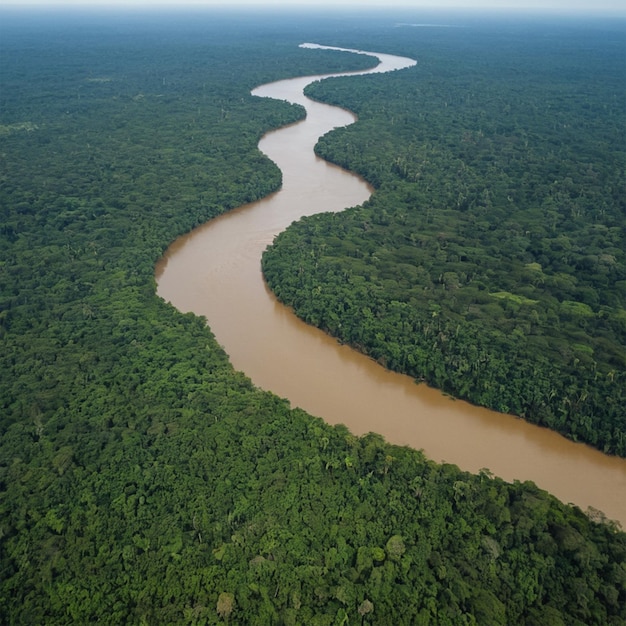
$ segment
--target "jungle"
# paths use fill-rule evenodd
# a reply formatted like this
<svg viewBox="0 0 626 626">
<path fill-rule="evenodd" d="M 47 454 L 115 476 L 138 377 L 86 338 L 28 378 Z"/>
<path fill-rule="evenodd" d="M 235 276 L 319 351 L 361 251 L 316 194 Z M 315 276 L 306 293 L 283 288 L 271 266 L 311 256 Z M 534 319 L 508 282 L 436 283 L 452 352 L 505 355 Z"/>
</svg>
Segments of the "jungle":
<svg viewBox="0 0 626 626">
<path fill-rule="evenodd" d="M 280 172 L 256 150 L 262 133 L 301 118 L 300 108 L 249 96 L 253 86 L 287 76 L 364 67 L 371 61 L 357 56 L 298 49 L 303 39 L 364 46 L 406 54 L 416 51 L 432 75 L 421 86 L 436 88 L 440 70 L 457 80 L 443 32 L 438 46 L 376 15 L 245 13 L 34 13 L 3 10 L 0 33 L 0 622 L 7 624 L 444 624 L 626 624 L 626 533 L 600 513 L 566 506 L 531 483 L 506 483 L 484 470 L 475 475 L 429 461 L 420 451 L 389 445 L 376 433 L 357 438 L 344 427 L 331 427 L 254 385 L 231 365 L 202 317 L 180 313 L 155 295 L 154 266 L 172 239 L 219 214 L 279 188 Z M 583 373 L 593 360 L 600 380 L 620 381 L 620 344 L 598 356 L 619 326 L 620 292 L 609 288 L 624 265 L 619 236 L 618 122 L 602 135 L 586 170 L 614 191 L 598 206 L 599 190 L 590 185 L 586 209 L 598 217 L 589 228 L 588 274 L 605 270 L 599 285 L 566 279 L 584 236 L 564 225 L 576 220 L 576 186 L 569 196 L 574 211 L 563 216 L 557 203 L 537 240 L 537 261 L 524 256 L 525 229 L 534 227 L 532 206 L 518 216 L 500 206 L 504 194 L 521 194 L 502 170 L 498 190 L 478 194 L 479 164 L 466 165 L 466 207 L 457 206 L 459 186 L 444 193 L 451 150 L 475 151 L 488 170 L 491 145 L 496 158 L 515 161 L 517 144 L 488 112 L 483 133 L 460 145 L 440 145 L 433 120 L 429 158 L 395 134 L 395 123 L 416 129 L 413 141 L 425 139 L 412 110 L 397 113 L 408 88 L 399 74 L 367 88 L 333 86 L 333 93 L 315 95 L 351 104 L 376 139 L 376 150 L 358 150 L 364 160 L 350 162 L 380 187 L 369 205 L 348 213 L 330 229 L 325 218 L 304 224 L 328 284 L 334 272 L 367 294 L 373 325 L 381 322 L 383 310 L 408 309 L 427 291 L 418 276 L 449 257 L 448 276 L 430 287 L 429 319 L 440 336 L 467 337 L 462 314 L 472 303 L 462 295 L 465 265 L 482 255 L 480 237 L 471 251 L 454 229 L 473 228 L 498 247 L 498 220 L 521 239 L 498 264 L 486 257 L 472 289 L 481 295 L 474 307 L 474 319 L 495 317 L 506 335 L 518 310 L 522 333 L 542 324 L 543 308 L 534 320 L 526 300 L 551 301 L 541 288 L 555 279 L 553 240 L 561 237 L 563 296 L 554 310 L 579 321 L 580 344 L 595 338 L 588 350 L 573 348 Z M 363 138 L 360 126 L 324 139 L 319 150 L 345 161 Z M 612 433 L 620 415 L 607 398 L 606 422 L 598 421 L 598 431 Z M 329 262 L 330 251 L 344 231 L 346 249 Z M 358 227 L 377 236 L 370 244 L 354 239 Z M 588 124 L 603 106 L 590 94 Z M 500 282 L 499 264 L 511 268 L 510 282 Z M 433 261 L 419 260 L 414 251 L 434 250 Z M 366 111 L 387 106 L 385 122 Z M 333 332 L 321 308 L 314 320 Z M 431 104 L 418 110 L 436 119 L 439 111 Z M 457 308 L 438 292 L 458 294 Z M 356 344 L 365 347 L 366 326 Z M 602 333 L 593 323 L 603 313 Z M 503 218 L 489 218 L 488 206 Z"/>
</svg>

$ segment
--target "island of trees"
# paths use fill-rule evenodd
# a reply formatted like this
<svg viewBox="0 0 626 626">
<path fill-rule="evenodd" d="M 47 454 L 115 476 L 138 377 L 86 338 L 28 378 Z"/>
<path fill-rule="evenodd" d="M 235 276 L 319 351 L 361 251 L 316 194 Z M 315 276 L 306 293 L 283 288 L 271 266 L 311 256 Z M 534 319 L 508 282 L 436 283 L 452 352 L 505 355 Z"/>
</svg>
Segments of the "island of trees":
<svg viewBox="0 0 626 626">
<path fill-rule="evenodd" d="M 359 123 L 326 135 L 316 147 L 322 157 L 358 172 L 377 189 L 368 203 L 340 214 L 325 214 L 304 219 L 283 233 L 264 257 L 263 270 L 270 286 L 299 316 L 368 354 L 391 369 L 407 373 L 457 397 L 549 427 L 610 454 L 626 456 L 626 122 L 623 30 L 593 33 L 574 29 L 556 34 L 538 27 L 538 33 L 490 32 L 483 29 L 439 29 L 434 34 L 423 28 L 411 43 L 402 39 L 403 53 L 420 60 L 417 69 L 356 80 L 334 78 L 311 85 L 309 96 L 356 111 Z"/>
<path fill-rule="evenodd" d="M 586 384 L 587 398 L 571 395 L 571 404 L 596 403 L 609 383 L 602 420 L 590 417 L 608 450 L 617 450 L 621 343 L 610 340 L 619 329 L 622 291 L 609 288 L 622 268 L 616 171 L 619 120 L 610 131 L 600 112 L 613 110 L 620 93 L 600 104 L 594 90 L 607 88 L 595 37 L 587 43 L 598 81 L 575 110 L 576 124 L 596 125 L 596 150 L 578 127 L 584 169 L 547 182 L 538 164 L 547 158 L 539 132 L 528 126 L 526 139 L 512 131 L 531 83 L 522 60 L 509 59 L 519 81 L 519 98 L 505 97 L 498 117 L 489 109 L 482 129 L 466 129 L 461 102 L 505 96 L 502 71 L 460 92 L 455 64 L 470 56 L 477 67 L 484 61 L 477 43 L 472 55 L 454 53 L 443 33 L 410 48 L 415 31 L 380 28 L 380 18 L 353 20 L 206 14 L 196 16 L 22 15 L 5 12 L 0 21 L 0 425 L 0 622 L 7 625 L 106 624 L 620 624 L 626 624 L 626 535 L 598 513 L 567 506 L 530 483 L 506 483 L 485 471 L 475 475 L 431 462 L 416 450 L 391 446 L 374 433 L 360 438 L 295 409 L 234 371 L 202 318 L 178 312 L 155 295 L 154 264 L 174 238 L 216 215 L 279 188 L 281 174 L 255 148 L 263 132 L 301 118 L 302 109 L 248 95 L 256 84 L 294 75 L 364 67 L 365 58 L 297 48 L 302 39 L 420 56 L 420 74 L 362 79 L 315 95 L 344 102 L 361 114 L 360 126 L 324 140 L 319 150 L 364 172 L 380 189 L 368 206 L 337 217 L 308 221 L 287 234 L 304 233 L 318 266 L 302 262 L 302 281 L 318 280 L 313 270 L 323 267 L 323 285 L 338 301 L 342 283 L 361 300 L 360 327 L 349 339 L 393 367 L 406 367 L 405 340 L 421 324 L 431 344 L 411 349 L 416 364 L 432 360 L 438 373 L 441 352 L 457 353 L 459 371 L 473 350 L 485 374 L 484 394 L 497 378 L 507 340 L 518 362 L 544 371 L 529 349 L 545 344 L 546 356 L 562 353 L 564 366 L 539 385 Z M 313 308 L 305 316 L 336 333 L 351 305 L 347 298 L 343 307 Z M 547 161 L 550 167 L 575 168 L 572 152 L 547 130 L 562 158 Z M 554 208 L 523 203 L 552 187 Z M 556 134 L 573 121 L 557 107 L 550 120 Z M 552 89 L 570 94 L 568 64 Z M 373 325 L 382 336 L 379 354 L 366 343 Z M 277 291 L 288 300 L 287 280 L 274 273 Z M 515 394 L 507 394 L 500 408 L 516 411 Z M 468 344 L 469 328 L 480 328 L 479 346 Z M 603 187 L 579 185 L 580 171 Z M 498 186 L 478 184 L 484 172 L 496 178 Z M 440 115 L 456 106 L 458 125 Z M 507 163 L 528 181 L 516 185 Z M 532 156 L 519 165 L 525 140 Z M 558 327 L 578 338 L 543 332 Z M 276 246 L 276 268 L 288 242 Z M 421 92 L 429 103 L 406 103 Z M 438 92 L 448 76 L 449 95 Z M 386 327 L 401 333 L 391 342 Z M 491 240 L 493 258 L 483 252 Z"/>
</svg>

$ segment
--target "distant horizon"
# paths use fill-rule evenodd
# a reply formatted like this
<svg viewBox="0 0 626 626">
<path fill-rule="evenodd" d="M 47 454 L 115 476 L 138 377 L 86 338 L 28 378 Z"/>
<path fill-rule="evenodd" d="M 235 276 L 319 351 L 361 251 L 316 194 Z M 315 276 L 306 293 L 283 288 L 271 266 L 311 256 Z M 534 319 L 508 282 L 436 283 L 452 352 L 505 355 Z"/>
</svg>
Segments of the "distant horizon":
<svg viewBox="0 0 626 626">
<path fill-rule="evenodd" d="M 63 10 L 144 11 L 148 12 L 163 11 L 171 11 L 182 12 L 190 10 L 218 9 L 249 10 L 290 10 L 301 9 L 305 10 L 336 11 L 357 9 L 361 11 L 366 10 L 407 10 L 413 12 L 425 11 L 435 13 L 492 13 L 497 15 L 510 14 L 541 15 L 626 17 L 626 4 L 620 0 L 603 0 L 593 3 L 586 0 L 554 0 L 546 2 L 542 0 L 515 0 L 504 5 L 493 0 L 484 0 L 478 3 L 467 0 L 444 0 L 436 4 L 429 0 L 416 4 L 414 0 L 395 0 L 391 5 L 378 0 L 344 0 L 338 3 L 331 0 L 320 0 L 316 2 L 289 0 L 235 0 L 231 3 L 220 0 L 183 0 L 179 2 L 166 0 L 0 0 L 0 10 L 5 9 L 16 11 L 23 10 L 43 10 L 50 11 Z"/>
</svg>

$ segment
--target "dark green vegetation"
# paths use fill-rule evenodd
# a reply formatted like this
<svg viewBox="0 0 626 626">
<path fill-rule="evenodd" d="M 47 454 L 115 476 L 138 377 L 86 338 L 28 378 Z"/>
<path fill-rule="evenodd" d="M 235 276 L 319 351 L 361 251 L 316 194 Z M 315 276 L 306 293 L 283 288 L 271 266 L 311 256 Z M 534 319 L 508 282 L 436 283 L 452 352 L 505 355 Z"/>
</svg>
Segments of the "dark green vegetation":
<svg viewBox="0 0 626 626">
<path fill-rule="evenodd" d="M 278 187 L 281 177 L 254 147 L 263 130 L 298 118 L 299 109 L 247 96 L 254 84 L 284 76 L 353 66 L 364 59 L 296 48 L 301 39 L 327 39 L 337 27 L 307 20 L 294 39 L 294 20 L 281 26 L 255 18 L 249 23 L 206 15 L 187 23 L 108 19 L 4 20 L 0 39 L 2 66 L 0 160 L 0 618 L 2 624 L 359 624 L 626 624 L 626 535 L 560 503 L 531 484 L 506 484 L 484 472 L 477 477 L 427 461 L 419 452 L 390 446 L 374 434 L 360 439 L 295 410 L 235 372 L 201 319 L 177 312 L 156 297 L 152 267 L 172 238 L 206 219 Z"/>
<path fill-rule="evenodd" d="M 360 122 L 322 138 L 317 153 L 362 175 L 377 188 L 370 203 L 342 214 L 311 217 L 286 231 L 264 258 L 264 270 L 271 288 L 302 317 L 387 365 L 473 403 L 512 413 L 613 454 L 626 454 L 626 39 L 623 22 L 615 26 L 547 25 L 434 29 L 398 28 L 390 50 L 420 60 L 412 70 L 357 80 L 337 79 L 310 86 L 309 95 L 356 111 Z"/>
</svg>

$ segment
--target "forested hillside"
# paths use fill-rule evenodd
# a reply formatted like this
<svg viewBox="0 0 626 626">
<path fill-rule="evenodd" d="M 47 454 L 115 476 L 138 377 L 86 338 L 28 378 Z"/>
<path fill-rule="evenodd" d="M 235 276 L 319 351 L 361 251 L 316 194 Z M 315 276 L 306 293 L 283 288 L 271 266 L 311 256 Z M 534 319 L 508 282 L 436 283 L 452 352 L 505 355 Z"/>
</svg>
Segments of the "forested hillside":
<svg viewBox="0 0 626 626">
<path fill-rule="evenodd" d="M 601 518 L 564 505 L 531 484 L 508 484 L 484 471 L 476 476 L 430 462 L 418 451 L 390 446 L 375 434 L 360 438 L 289 407 L 285 401 L 258 389 L 233 369 L 202 318 L 179 313 L 155 295 L 154 264 L 174 237 L 222 212 L 277 189 L 281 175 L 255 148 L 263 131 L 298 119 L 301 109 L 249 96 L 252 86 L 286 76 L 359 67 L 370 61 L 358 56 L 298 49 L 301 40 L 331 40 L 343 22 L 217 15 L 142 17 L 129 12 L 122 15 L 3 15 L 0 24 L 0 623 L 9 625 L 58 624 L 555 624 L 626 624 L 626 535 Z M 363 30 L 367 34 L 379 28 L 378 18 Z"/>
<path fill-rule="evenodd" d="M 339 214 L 310 217 L 284 232 L 264 257 L 264 273 L 275 294 L 305 319 L 395 369 L 471 402 L 523 417 L 612 454 L 626 455 L 626 138 L 625 24 L 538 23 L 520 26 L 474 23 L 469 28 L 398 28 L 389 48 L 420 60 L 412 70 L 356 80 L 336 79 L 311 85 L 308 95 L 356 111 L 360 122 L 323 137 L 316 149 L 321 156 L 362 174 L 377 190 L 367 205 Z"/>
</svg>

